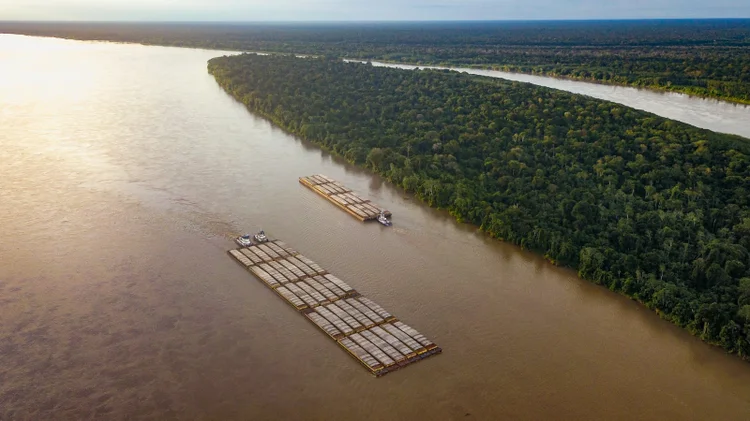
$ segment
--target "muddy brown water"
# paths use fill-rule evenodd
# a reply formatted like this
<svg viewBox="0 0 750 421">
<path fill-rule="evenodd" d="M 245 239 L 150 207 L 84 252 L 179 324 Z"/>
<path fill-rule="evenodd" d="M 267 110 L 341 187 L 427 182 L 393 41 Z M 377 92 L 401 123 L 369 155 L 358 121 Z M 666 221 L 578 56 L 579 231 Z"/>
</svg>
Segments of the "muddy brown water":
<svg viewBox="0 0 750 421">
<path fill-rule="evenodd" d="M 252 115 L 221 90 L 206 72 L 206 60 L 218 53 L 210 51 L 0 36 L 0 420 L 154 419 L 237 420 L 547 420 L 747 420 L 750 415 L 750 366 L 692 337 L 629 300 L 588 283 L 530 253 L 490 239 L 442 213 L 414 202 L 384 182 L 288 135 Z M 233 234 L 261 228 L 300 250 L 442 346 L 443 354 L 377 379 L 225 254 Z M 360 223 L 297 182 L 298 175 L 325 173 L 393 211 L 394 228 Z"/>
</svg>

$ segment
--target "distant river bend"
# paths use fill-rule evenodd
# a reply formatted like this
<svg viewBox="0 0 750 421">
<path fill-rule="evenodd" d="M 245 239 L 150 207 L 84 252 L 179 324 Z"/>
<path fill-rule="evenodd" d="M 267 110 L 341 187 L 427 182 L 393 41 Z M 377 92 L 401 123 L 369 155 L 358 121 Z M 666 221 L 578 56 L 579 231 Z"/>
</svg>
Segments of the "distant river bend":
<svg viewBox="0 0 750 421">
<path fill-rule="evenodd" d="M 529 83 L 613 102 L 702 128 L 717 132 L 733 134 L 750 138 L 750 106 L 670 92 L 659 92 L 653 90 L 602 84 L 526 74 L 468 68 L 412 65 L 388 63 L 373 61 L 373 65 L 378 66 L 403 69 L 446 69 L 476 75 Z"/>
</svg>

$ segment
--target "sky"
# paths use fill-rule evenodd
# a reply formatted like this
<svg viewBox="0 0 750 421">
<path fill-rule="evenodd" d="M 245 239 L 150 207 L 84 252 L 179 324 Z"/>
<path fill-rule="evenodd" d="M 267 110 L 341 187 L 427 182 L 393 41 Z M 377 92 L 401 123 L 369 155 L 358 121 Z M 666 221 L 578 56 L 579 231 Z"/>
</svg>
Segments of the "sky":
<svg viewBox="0 0 750 421">
<path fill-rule="evenodd" d="M 362 21 L 397 20 L 500 20 L 682 18 L 750 18 L 750 0 L 0 0 L 0 20 L 118 20 L 177 21 L 339 21 L 358 20 Z"/>
</svg>

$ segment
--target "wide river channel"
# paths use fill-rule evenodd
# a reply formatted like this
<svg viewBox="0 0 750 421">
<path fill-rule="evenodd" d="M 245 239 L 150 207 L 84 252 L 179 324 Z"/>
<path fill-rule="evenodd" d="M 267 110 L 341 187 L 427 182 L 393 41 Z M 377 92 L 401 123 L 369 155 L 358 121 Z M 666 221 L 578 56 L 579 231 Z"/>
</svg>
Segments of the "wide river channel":
<svg viewBox="0 0 750 421">
<path fill-rule="evenodd" d="M 73 41 L 0 35 L 0 376 L 0 420 L 154 419 L 243 420 L 742 420 L 750 419 L 750 365 L 703 343 L 630 300 L 578 279 L 574 272 L 555 267 L 535 255 L 488 238 L 446 214 L 421 205 L 388 184 L 272 127 L 222 91 L 206 70 L 206 60 L 222 53 L 213 51 Z M 233 234 L 262 228 L 305 254 L 440 344 L 444 353 L 381 378 L 374 377 L 227 255 Z M 323 172 L 393 211 L 394 228 L 360 223 L 298 183 L 298 176 Z"/>
</svg>

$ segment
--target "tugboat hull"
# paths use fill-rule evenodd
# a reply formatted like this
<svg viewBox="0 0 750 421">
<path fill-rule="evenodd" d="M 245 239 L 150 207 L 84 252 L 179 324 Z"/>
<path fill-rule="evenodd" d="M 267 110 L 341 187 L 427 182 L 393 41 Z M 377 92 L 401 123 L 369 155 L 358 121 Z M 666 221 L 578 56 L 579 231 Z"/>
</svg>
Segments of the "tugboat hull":
<svg viewBox="0 0 750 421">
<path fill-rule="evenodd" d="M 241 247 L 248 247 L 254 244 L 252 242 L 249 238 L 238 237 L 236 238 L 235 239 L 235 243 L 239 245 Z"/>
<path fill-rule="evenodd" d="M 392 222 L 385 217 L 384 215 L 380 215 L 377 219 L 378 222 L 385 226 L 392 226 Z"/>
</svg>

